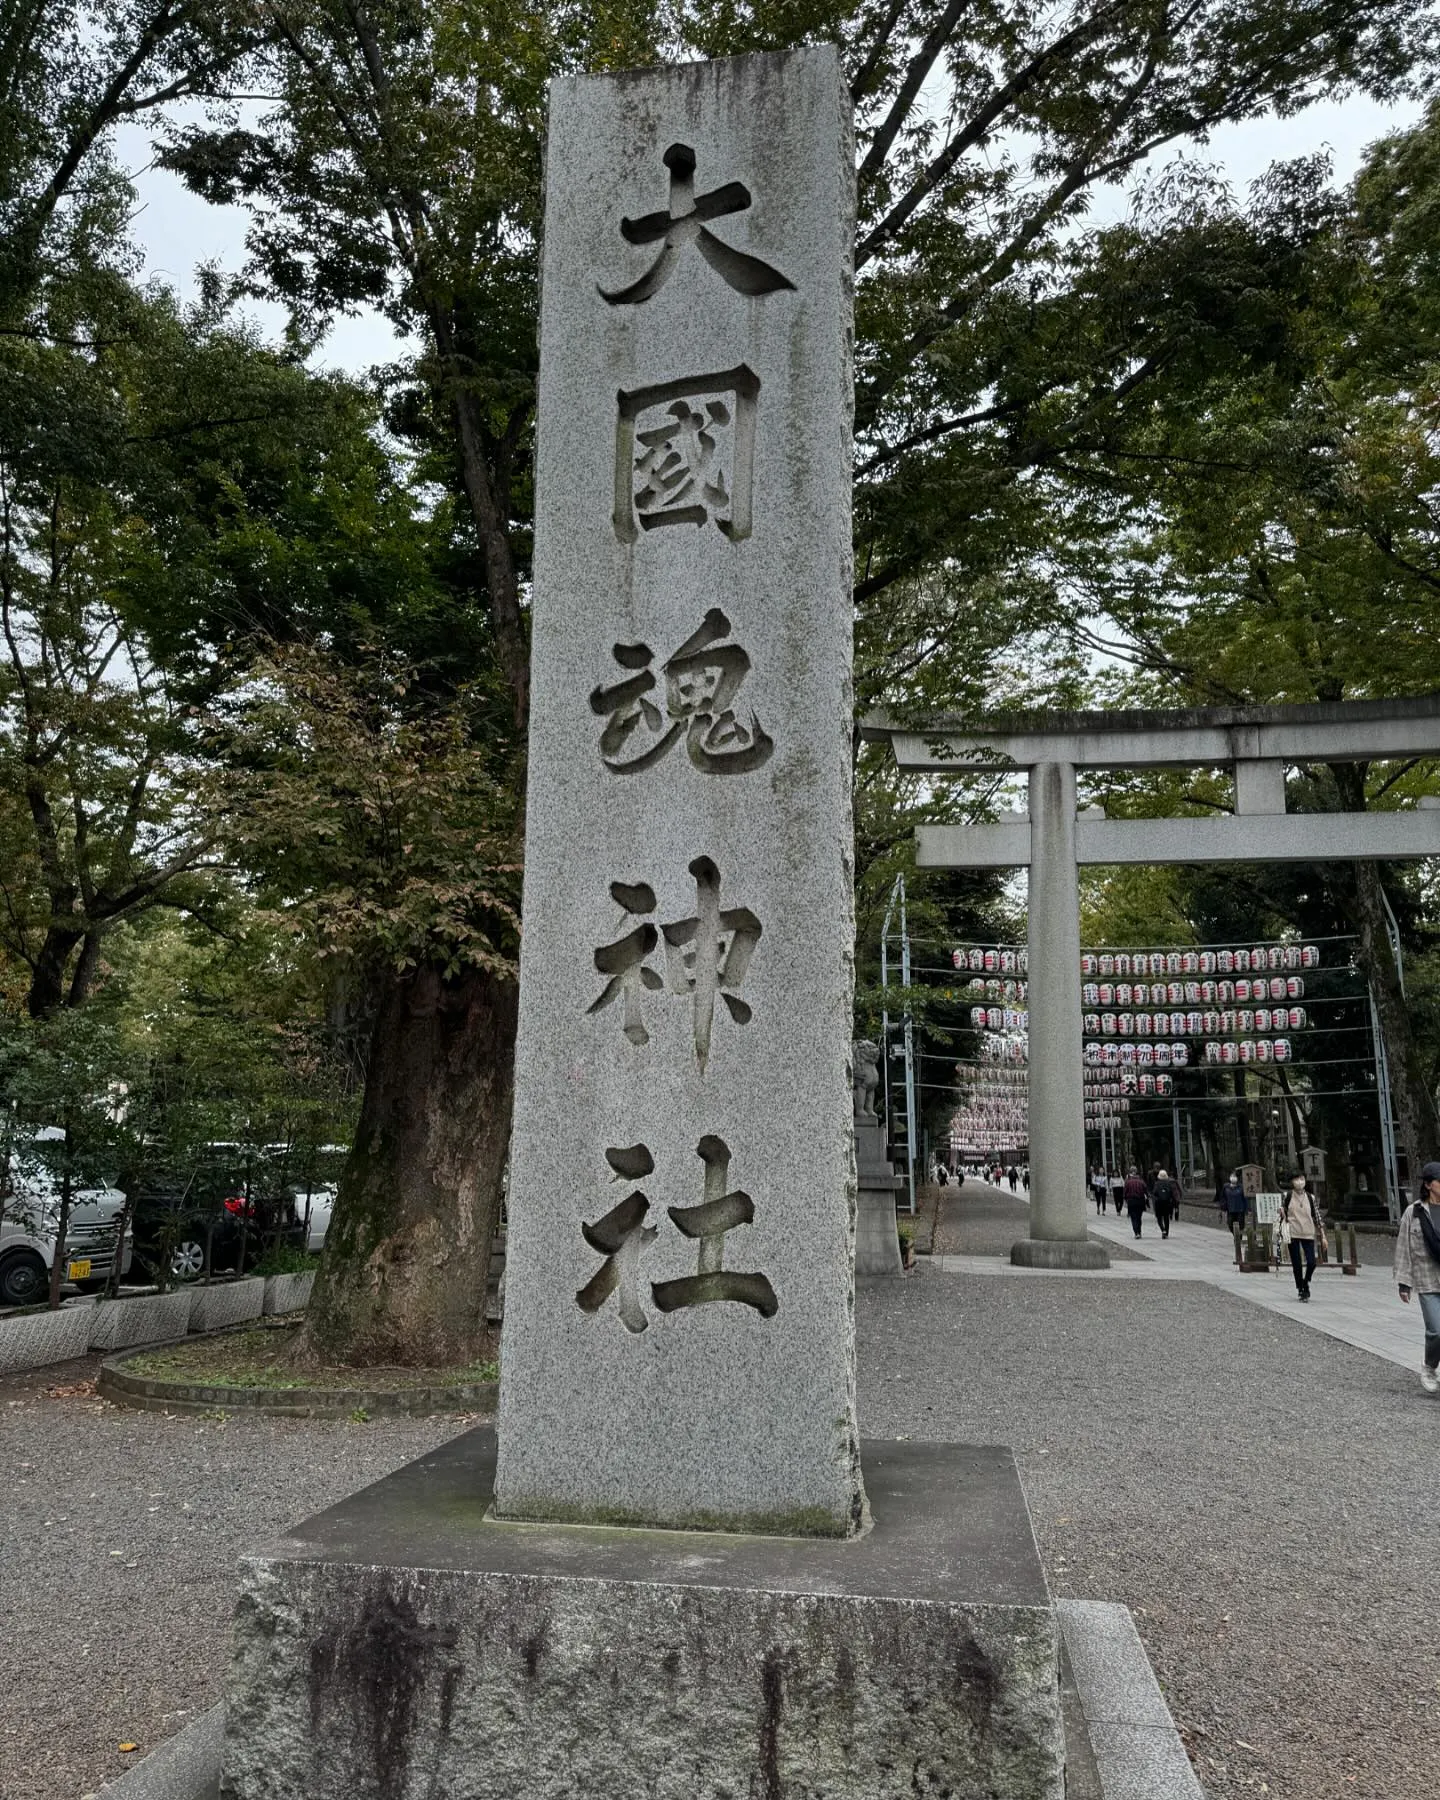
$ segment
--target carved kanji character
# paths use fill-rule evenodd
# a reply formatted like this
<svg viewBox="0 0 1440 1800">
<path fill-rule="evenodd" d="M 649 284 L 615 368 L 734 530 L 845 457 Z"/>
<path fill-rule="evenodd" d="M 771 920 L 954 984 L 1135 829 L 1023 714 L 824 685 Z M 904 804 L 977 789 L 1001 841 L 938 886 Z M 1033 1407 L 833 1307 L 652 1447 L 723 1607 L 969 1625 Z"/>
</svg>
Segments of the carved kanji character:
<svg viewBox="0 0 1440 1800">
<path fill-rule="evenodd" d="M 735 291 L 754 297 L 794 287 L 785 276 L 761 260 L 734 249 L 708 230 L 703 222 L 749 209 L 753 201 L 749 190 L 737 180 L 698 196 L 694 193 L 695 153 L 690 146 L 677 142 L 666 149 L 662 159 L 669 172 L 669 198 L 667 210 L 621 220 L 620 232 L 629 244 L 641 245 L 664 241 L 662 249 L 648 270 L 635 282 L 614 291 L 599 287 L 600 295 L 613 306 L 641 304 L 658 292 L 670 278 L 685 246 L 693 242 L 703 258 Z"/>
<path fill-rule="evenodd" d="M 610 978 L 602 992 L 587 1010 L 595 1014 L 619 998 L 623 1004 L 623 1032 L 632 1043 L 641 1047 L 649 1041 L 641 1010 L 642 991 L 660 991 L 665 984 L 657 972 L 648 967 L 646 959 L 657 947 L 660 938 L 654 924 L 644 923 L 616 941 L 594 950 L 595 970 Z M 644 884 L 628 884 L 616 881 L 609 884 L 612 897 L 629 915 L 640 916 L 655 910 L 656 900 L 653 890 Z"/>
<path fill-rule="evenodd" d="M 650 697 L 658 684 L 651 668 L 654 653 L 644 644 L 614 646 L 613 655 L 620 666 L 637 671 L 626 681 L 593 690 L 588 702 L 595 713 L 608 719 L 600 740 L 602 759 L 616 773 L 633 773 L 655 765 L 684 730 L 688 754 L 696 767 L 707 773 L 746 773 L 762 766 L 773 752 L 773 743 L 752 711 L 748 727 L 740 722 L 730 704 L 751 668 L 750 657 L 740 645 L 719 642 L 731 634 L 730 622 L 721 609 L 711 608 L 700 627 L 665 664 L 665 712 Z"/>
<path fill-rule="evenodd" d="M 581 1225 L 583 1239 L 606 1258 L 590 1281 L 576 1293 L 577 1304 L 587 1313 L 597 1313 L 612 1293 L 619 1291 L 618 1311 L 622 1323 L 630 1333 L 643 1333 L 649 1326 L 640 1298 L 639 1260 L 644 1250 L 657 1238 L 656 1229 L 643 1223 L 650 1204 L 645 1194 L 637 1189 L 595 1222 Z M 606 1151 L 606 1157 L 617 1179 L 635 1180 L 654 1171 L 653 1157 L 644 1143 Z"/>
<path fill-rule="evenodd" d="M 620 542 L 635 542 L 641 533 L 668 526 L 713 522 L 735 542 L 751 533 L 756 409 L 760 383 L 753 371 L 743 364 L 731 369 L 618 392 L 613 521 Z"/>
<path fill-rule="evenodd" d="M 703 1072 L 710 1052 L 715 1002 L 717 994 L 737 1024 L 749 1023 L 752 1009 L 737 994 L 764 928 L 750 908 L 720 908 L 721 876 L 712 859 L 702 856 L 688 864 L 697 889 L 697 915 L 663 926 L 669 987 L 673 993 L 693 995 L 694 1039 L 698 1063 Z"/>
<path fill-rule="evenodd" d="M 763 1273 L 724 1270 L 724 1237 L 730 1230 L 753 1221 L 755 1209 L 750 1195 L 742 1190 L 727 1191 L 730 1151 L 722 1139 L 711 1134 L 701 1138 L 696 1150 L 705 1166 L 703 1203 L 691 1207 L 668 1207 L 668 1215 L 683 1235 L 698 1241 L 697 1274 L 652 1284 L 653 1301 L 660 1313 L 713 1302 L 730 1302 L 747 1305 L 768 1319 L 779 1309 L 772 1284 Z"/>
</svg>

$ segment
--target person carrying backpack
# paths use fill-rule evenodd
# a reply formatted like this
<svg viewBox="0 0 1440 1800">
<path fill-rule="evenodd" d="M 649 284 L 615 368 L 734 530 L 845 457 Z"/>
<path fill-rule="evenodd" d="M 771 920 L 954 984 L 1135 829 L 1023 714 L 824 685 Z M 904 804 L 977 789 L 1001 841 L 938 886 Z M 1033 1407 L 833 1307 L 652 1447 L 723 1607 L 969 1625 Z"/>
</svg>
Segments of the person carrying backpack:
<svg viewBox="0 0 1440 1800">
<path fill-rule="evenodd" d="M 1135 1166 L 1131 1166 L 1123 1187 L 1124 1202 L 1129 1215 L 1135 1237 L 1141 1238 L 1143 1214 L 1149 1202 L 1149 1189 Z"/>
<path fill-rule="evenodd" d="M 1180 1193 L 1179 1185 L 1170 1177 L 1165 1169 L 1161 1168 L 1158 1172 L 1151 1196 L 1156 1219 L 1163 1238 L 1168 1238 L 1172 1217 L 1178 1212 Z"/>
<path fill-rule="evenodd" d="M 1420 1172 L 1420 1197 L 1401 1215 L 1394 1257 L 1394 1272 L 1402 1302 L 1409 1303 L 1413 1293 L 1418 1296 L 1425 1334 L 1421 1381 L 1427 1391 L 1434 1392 L 1440 1385 L 1440 1162 L 1427 1162 Z"/>
</svg>

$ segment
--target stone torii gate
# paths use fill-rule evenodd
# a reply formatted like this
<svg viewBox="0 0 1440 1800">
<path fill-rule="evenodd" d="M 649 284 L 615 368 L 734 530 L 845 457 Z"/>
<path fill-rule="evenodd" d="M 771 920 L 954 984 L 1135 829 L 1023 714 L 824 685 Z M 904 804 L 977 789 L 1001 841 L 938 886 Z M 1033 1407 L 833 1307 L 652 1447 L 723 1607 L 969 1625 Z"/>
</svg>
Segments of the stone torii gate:
<svg viewBox="0 0 1440 1800">
<path fill-rule="evenodd" d="M 1440 855 L 1440 802 L 1422 802 L 1418 809 L 1373 813 L 1288 814 L 1285 793 L 1286 765 L 1440 757 L 1440 695 L 1386 701 L 1159 711 L 1029 714 L 901 725 L 873 716 L 863 727 L 868 740 L 888 740 L 901 769 L 928 774 L 1008 770 L 1028 772 L 1029 811 L 987 824 L 918 827 L 917 864 L 925 868 L 1028 868 L 1030 1237 L 1012 1247 L 1012 1262 L 1030 1266 L 1080 1268 L 1107 1265 L 1105 1249 L 1087 1240 L 1078 871 L 1080 865 L 1249 861 L 1392 860 Z M 1211 818 L 1106 819 L 1098 809 L 1077 814 L 1076 775 L 1082 769 L 1181 769 L 1226 766 L 1234 775 L 1234 813 Z"/>
</svg>

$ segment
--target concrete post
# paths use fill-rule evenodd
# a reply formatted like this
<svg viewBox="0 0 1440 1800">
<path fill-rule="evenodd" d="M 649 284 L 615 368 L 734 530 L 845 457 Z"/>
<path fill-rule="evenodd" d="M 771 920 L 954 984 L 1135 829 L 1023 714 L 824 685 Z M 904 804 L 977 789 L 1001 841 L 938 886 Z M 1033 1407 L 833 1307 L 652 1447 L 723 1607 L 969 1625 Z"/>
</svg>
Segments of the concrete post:
<svg viewBox="0 0 1440 1800">
<path fill-rule="evenodd" d="M 1082 1067 L 1082 1028 L 1075 771 L 1071 763 L 1049 762 L 1034 765 L 1029 776 L 1030 848 L 1028 919 L 1030 1237 L 1012 1246 L 1012 1262 L 1028 1266 L 1076 1268 L 1107 1267 L 1110 1259 L 1102 1246 L 1088 1241 Z"/>
</svg>

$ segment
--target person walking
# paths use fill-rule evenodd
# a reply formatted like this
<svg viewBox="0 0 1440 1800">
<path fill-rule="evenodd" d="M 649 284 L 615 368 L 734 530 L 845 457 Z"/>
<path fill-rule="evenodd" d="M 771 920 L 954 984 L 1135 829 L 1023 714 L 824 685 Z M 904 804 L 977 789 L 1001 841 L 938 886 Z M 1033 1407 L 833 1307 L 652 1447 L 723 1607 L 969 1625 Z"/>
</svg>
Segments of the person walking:
<svg viewBox="0 0 1440 1800">
<path fill-rule="evenodd" d="M 1107 1212 L 1108 1196 L 1108 1189 L 1106 1173 L 1103 1168 L 1097 1166 L 1092 1173 L 1090 1182 L 1096 1206 L 1097 1216 L 1102 1216 Z"/>
<path fill-rule="evenodd" d="M 1295 1171 L 1290 1178 L 1290 1187 L 1281 1204 L 1280 1225 L 1282 1240 L 1287 1242 L 1299 1300 L 1308 1303 L 1316 1258 L 1317 1241 L 1325 1243 L 1323 1225 L 1303 1171 Z"/>
<path fill-rule="evenodd" d="M 1157 1223 L 1160 1229 L 1162 1238 L 1168 1238 L 1173 1217 L 1178 1210 L 1179 1194 L 1178 1184 L 1169 1176 L 1167 1170 L 1162 1167 L 1158 1172 L 1152 1191 L 1152 1202 Z"/>
<path fill-rule="evenodd" d="M 1018 1167 L 1012 1164 L 1009 1168 L 1008 1175 L 1009 1184 L 1012 1196 L 1017 1193 L 1019 1177 L 1018 1172 Z"/>
<path fill-rule="evenodd" d="M 1399 1225 L 1394 1261 L 1394 1272 L 1402 1302 L 1409 1303 L 1413 1294 L 1418 1297 L 1425 1335 L 1421 1379 L 1423 1387 L 1431 1393 L 1440 1387 L 1440 1162 L 1431 1161 L 1421 1169 L 1418 1200 L 1406 1208 Z"/>
<path fill-rule="evenodd" d="M 1123 1210 L 1123 1193 L 1124 1181 L 1118 1170 L 1110 1171 L 1108 1178 L 1108 1185 L 1117 1219 Z"/>
<path fill-rule="evenodd" d="M 1248 1203 L 1238 1171 L 1233 1171 L 1222 1191 L 1223 1207 L 1227 1224 L 1233 1237 L 1237 1265 L 1242 1261 L 1242 1241 L 1248 1207 Z"/>
<path fill-rule="evenodd" d="M 1123 1196 L 1135 1238 L 1141 1238 L 1143 1215 L 1149 1200 L 1149 1189 L 1135 1166 L 1131 1166 L 1123 1185 Z"/>
</svg>

